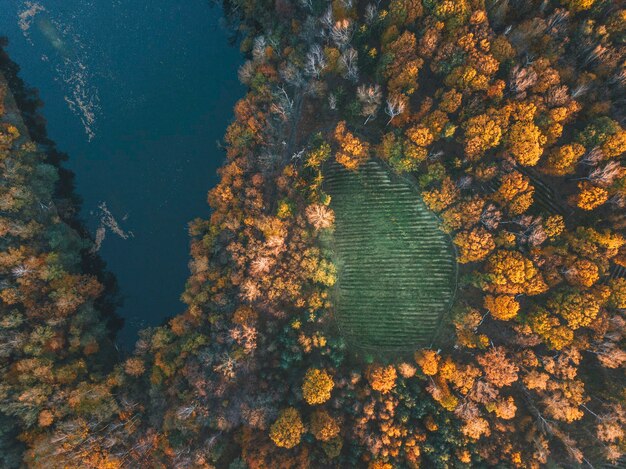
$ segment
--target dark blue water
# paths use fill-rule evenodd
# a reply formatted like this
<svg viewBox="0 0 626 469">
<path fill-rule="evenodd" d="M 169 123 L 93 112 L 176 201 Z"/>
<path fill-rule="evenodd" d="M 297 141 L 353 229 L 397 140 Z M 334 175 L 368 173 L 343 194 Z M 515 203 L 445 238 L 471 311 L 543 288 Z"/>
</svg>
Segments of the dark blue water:
<svg viewBox="0 0 626 469">
<path fill-rule="evenodd" d="M 124 304 L 118 313 L 127 320 L 119 341 L 124 344 L 134 341 L 140 328 L 161 323 L 164 318 L 180 312 L 183 307 L 179 300 L 188 272 L 188 245 L 187 223 L 195 217 L 207 217 L 206 193 L 217 181 L 216 170 L 221 164 L 224 154 L 216 146 L 232 116 L 232 107 L 243 92 L 236 75 L 241 59 L 237 47 L 228 46 L 228 30 L 221 25 L 222 11 L 205 0 L 41 0 L 34 2 L 19 0 L 2 0 L 0 11 L 0 34 L 9 37 L 8 53 L 21 67 L 21 76 L 29 86 L 37 87 L 45 104 L 42 112 L 48 121 L 48 134 L 71 159 L 65 165 L 76 174 L 76 191 L 83 200 L 82 217 L 92 233 L 104 225 L 106 234 L 99 253 L 118 280 Z M 105 204 L 121 230 L 117 235 L 102 219 L 101 202 Z"/>
</svg>

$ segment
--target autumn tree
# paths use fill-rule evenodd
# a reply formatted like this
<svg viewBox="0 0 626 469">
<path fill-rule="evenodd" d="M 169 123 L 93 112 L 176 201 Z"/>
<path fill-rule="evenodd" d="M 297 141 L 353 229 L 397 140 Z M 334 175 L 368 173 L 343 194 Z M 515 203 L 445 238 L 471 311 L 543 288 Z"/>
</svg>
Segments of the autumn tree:
<svg viewBox="0 0 626 469">
<path fill-rule="evenodd" d="M 544 164 L 545 172 L 555 176 L 562 176 L 574 173 L 577 164 L 579 160 L 585 152 L 585 148 L 581 145 L 577 143 L 573 143 L 556 148 L 549 153 Z"/>
<path fill-rule="evenodd" d="M 523 293 L 529 295 L 536 295 L 544 292 L 548 289 L 541 274 L 529 259 L 525 258 L 521 253 L 514 251 L 498 250 L 487 259 L 486 271 L 490 274 L 489 284 L 486 286 L 488 290 L 492 290 L 497 293 L 506 294 L 516 294 Z"/>
<path fill-rule="evenodd" d="M 423 64 L 423 60 L 416 55 L 416 36 L 411 32 L 406 29 L 403 33 L 383 47 L 384 52 L 388 55 L 389 59 L 384 69 L 384 75 L 388 80 L 387 86 L 390 93 L 404 93 L 408 95 L 412 94 L 417 88 L 417 80 L 419 71 Z"/>
<path fill-rule="evenodd" d="M 494 195 L 494 199 L 506 208 L 511 215 L 519 215 L 525 212 L 533 202 L 534 188 L 530 182 L 530 179 L 517 171 L 513 171 L 502 176 L 500 187 Z"/>
<path fill-rule="evenodd" d="M 292 407 L 282 410 L 280 413 L 277 420 L 271 425 L 269 435 L 276 446 L 289 449 L 294 447 L 300 443 L 301 437 L 305 430 L 300 415 L 296 409 Z"/>
<path fill-rule="evenodd" d="M 538 163 L 539 159 L 543 153 L 543 146 L 546 142 L 546 138 L 537 126 L 530 122 L 516 122 L 511 127 L 507 135 L 507 148 L 518 163 L 523 166 L 534 166 Z"/>
<path fill-rule="evenodd" d="M 306 402 L 311 405 L 318 405 L 323 403 L 330 399 L 331 393 L 334 387 L 334 383 L 332 377 L 325 370 L 314 368 L 310 368 L 306 374 L 302 386 L 302 393 Z"/>
<path fill-rule="evenodd" d="M 608 198 L 608 191 L 604 188 L 595 186 L 587 181 L 579 183 L 579 191 L 575 198 L 575 204 L 581 209 L 587 211 L 591 211 L 605 203 Z"/>
<path fill-rule="evenodd" d="M 506 321 L 515 318 L 520 310 L 520 306 L 513 295 L 499 295 L 495 296 L 489 295 L 484 296 L 484 306 L 495 319 Z"/>
<path fill-rule="evenodd" d="M 424 374 L 429 376 L 436 375 L 438 371 L 438 367 L 441 357 L 433 350 L 426 349 L 416 352 L 415 359 Z"/>
<path fill-rule="evenodd" d="M 464 147 L 467 157 L 471 160 L 476 160 L 481 157 L 483 153 L 487 150 L 498 146 L 501 140 L 503 133 L 499 121 L 495 118 L 483 114 L 469 119 L 464 123 L 465 137 Z"/>
<path fill-rule="evenodd" d="M 501 387 L 508 386 L 517 381 L 519 369 L 517 365 L 510 360 L 506 355 L 506 350 L 502 347 L 495 347 L 477 358 L 478 363 L 483 367 L 486 379 L 497 387 Z"/>
<path fill-rule="evenodd" d="M 356 170 L 369 156 L 369 144 L 360 140 L 347 130 L 345 121 L 341 121 L 336 127 L 334 134 L 339 147 L 339 149 L 336 154 L 336 160 L 346 168 L 350 170 Z"/>
<path fill-rule="evenodd" d="M 392 365 L 384 366 L 376 364 L 370 366 L 367 371 L 367 375 L 366 375 L 372 389 L 381 393 L 385 394 L 391 391 L 395 387 L 397 375 L 396 370 Z"/>
<path fill-rule="evenodd" d="M 454 244 L 459 248 L 459 256 L 457 261 L 462 264 L 484 260 L 490 252 L 496 247 L 492 235 L 482 227 L 478 227 L 468 231 L 462 231 L 457 234 L 454 239 Z"/>
<path fill-rule="evenodd" d="M 324 441 L 328 441 L 334 438 L 339 434 L 340 428 L 336 420 L 325 410 L 317 410 L 312 414 L 310 428 L 311 426 L 311 431 L 317 440 Z"/>
</svg>

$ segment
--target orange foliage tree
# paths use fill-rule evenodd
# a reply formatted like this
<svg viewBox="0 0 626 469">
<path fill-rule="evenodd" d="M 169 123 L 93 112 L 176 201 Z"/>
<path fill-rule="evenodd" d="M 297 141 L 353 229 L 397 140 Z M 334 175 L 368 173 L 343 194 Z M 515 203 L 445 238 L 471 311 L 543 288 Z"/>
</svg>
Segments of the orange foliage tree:
<svg viewBox="0 0 626 469">
<path fill-rule="evenodd" d="M 369 143 L 361 141 L 346 129 L 346 121 L 342 121 L 337 124 L 334 135 L 339 147 L 339 149 L 336 154 L 336 160 L 346 168 L 350 170 L 356 170 L 369 156 Z"/>
<path fill-rule="evenodd" d="M 372 389 L 381 393 L 385 394 L 391 391 L 395 387 L 397 375 L 395 367 L 391 365 L 385 366 L 374 364 L 369 367 L 366 375 Z"/>
</svg>

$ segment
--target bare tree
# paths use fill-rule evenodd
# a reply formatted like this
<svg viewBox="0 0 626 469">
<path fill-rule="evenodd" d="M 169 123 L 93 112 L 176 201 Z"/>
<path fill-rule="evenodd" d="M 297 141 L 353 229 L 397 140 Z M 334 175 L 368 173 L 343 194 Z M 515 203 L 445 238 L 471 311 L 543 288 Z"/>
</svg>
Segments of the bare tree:
<svg viewBox="0 0 626 469">
<path fill-rule="evenodd" d="M 234 378 L 235 376 L 236 360 L 229 355 L 224 353 L 221 358 L 220 363 L 214 367 L 214 371 L 221 373 L 225 378 L 230 379 Z"/>
<path fill-rule="evenodd" d="M 538 79 L 538 75 L 534 69 L 530 67 L 526 67 L 522 68 L 520 65 L 516 65 L 513 69 L 511 73 L 510 87 L 513 92 L 517 94 L 522 93 L 532 86 L 536 83 Z"/>
<path fill-rule="evenodd" d="M 331 110 L 336 110 L 337 108 L 337 98 L 335 94 L 334 93 L 330 93 L 328 97 L 328 101 L 329 107 Z"/>
<path fill-rule="evenodd" d="M 551 106 L 559 106 L 563 105 L 567 102 L 569 98 L 568 88 L 565 84 L 560 86 L 555 86 L 549 89 L 546 98 L 546 103 Z"/>
<path fill-rule="evenodd" d="M 436 161 L 440 159 L 444 154 L 445 153 L 441 150 L 436 150 L 438 151 L 433 151 L 429 153 L 427 158 L 428 158 L 429 161 Z"/>
<path fill-rule="evenodd" d="M 181 420 L 185 420 L 191 416 L 196 409 L 197 408 L 197 404 L 191 404 L 193 405 L 186 406 L 182 406 L 177 410 L 176 414 L 177 418 Z"/>
<path fill-rule="evenodd" d="M 602 151 L 599 147 L 595 147 L 587 153 L 580 161 L 581 164 L 588 166 L 598 166 L 599 162 L 603 160 L 604 156 Z"/>
<path fill-rule="evenodd" d="M 573 91 L 572 89 L 572 93 L 571 97 L 575 99 L 584 94 L 588 91 L 589 87 L 587 84 L 579 84 Z"/>
<path fill-rule="evenodd" d="M 593 183 L 603 187 L 607 187 L 611 185 L 614 181 L 621 174 L 622 168 L 619 162 L 615 161 L 609 161 L 605 166 L 601 168 L 597 168 L 591 172 L 588 178 Z"/>
<path fill-rule="evenodd" d="M 623 209 L 626 205 L 626 198 L 617 194 L 613 196 L 608 200 L 608 203 L 618 208 Z"/>
<path fill-rule="evenodd" d="M 323 51 L 320 45 L 314 43 L 311 47 L 306 57 L 305 66 L 305 73 L 310 76 L 314 76 L 318 79 L 322 71 L 326 66 L 326 59 Z"/>
<path fill-rule="evenodd" d="M 273 153 L 264 153 L 260 155 L 258 159 L 261 167 L 264 171 L 270 173 L 276 170 L 280 165 L 283 160 L 282 156 L 280 154 L 272 152 Z"/>
<path fill-rule="evenodd" d="M 462 190 L 465 189 L 469 188 L 471 185 L 473 180 L 471 176 L 469 175 L 463 175 L 465 176 L 461 176 L 456 184 L 457 187 Z"/>
<path fill-rule="evenodd" d="M 291 63 L 286 63 L 288 64 L 280 69 L 280 74 L 282 79 L 288 84 L 296 88 L 300 88 L 304 85 L 305 81 L 299 68 Z"/>
<path fill-rule="evenodd" d="M 405 100 L 400 96 L 396 95 L 391 97 L 387 98 L 385 112 L 390 118 L 387 123 L 387 125 L 397 116 L 403 113 L 406 105 Z"/>
<path fill-rule="evenodd" d="M 28 267 L 24 265 L 18 265 L 20 266 L 15 266 L 11 271 L 12 275 L 17 278 L 22 277 L 29 274 L 33 270 Z"/>
<path fill-rule="evenodd" d="M 269 110 L 274 114 L 278 115 L 283 121 L 287 121 L 293 114 L 294 102 L 289 96 L 282 85 L 274 94 L 274 100 Z"/>
<path fill-rule="evenodd" d="M 497 229 L 499 225 L 502 218 L 502 214 L 495 205 L 489 204 L 483 211 L 480 218 L 482 224 L 489 230 L 493 230 Z"/>
<path fill-rule="evenodd" d="M 374 20 L 378 14 L 378 10 L 377 6 L 371 3 L 370 3 L 366 6 L 365 13 L 365 21 L 367 24 L 371 24 Z"/>
<path fill-rule="evenodd" d="M 557 8 L 548 19 L 547 24 L 547 28 L 551 30 L 556 30 L 561 31 L 566 30 L 569 17 L 570 16 L 569 11 L 562 8 Z"/>
<path fill-rule="evenodd" d="M 239 68 L 238 73 L 238 77 L 240 82 L 245 85 L 249 85 L 254 75 L 255 71 L 255 66 L 252 61 L 248 60 Z"/>
<path fill-rule="evenodd" d="M 320 29 L 319 22 L 318 18 L 309 14 L 302 24 L 299 36 L 306 44 L 311 44 L 315 42 L 315 38 L 319 36 L 324 36 L 324 29 Z"/>
<path fill-rule="evenodd" d="M 344 78 L 348 79 L 354 82 L 358 82 L 358 66 L 357 62 L 358 58 L 358 54 L 356 50 L 352 48 L 348 48 L 342 53 L 341 58 L 341 63 L 344 70 L 343 74 Z"/>
<path fill-rule="evenodd" d="M 253 46 L 252 53 L 254 61 L 262 61 L 265 57 L 265 52 L 267 44 L 265 37 L 261 35 L 256 37 L 253 42 Z"/>
<path fill-rule="evenodd" d="M 294 161 L 301 161 L 304 156 L 306 152 L 306 148 L 303 148 L 298 151 L 293 153 L 292 157 L 291 155 L 291 160 Z"/>
<path fill-rule="evenodd" d="M 594 62 L 599 61 L 609 53 L 609 49 L 604 46 L 600 44 L 598 44 L 590 50 L 586 55 L 583 61 L 583 65 L 588 65 Z"/>
<path fill-rule="evenodd" d="M 330 30 L 330 34 L 331 38 L 340 49 L 342 49 L 347 46 L 352 38 L 353 30 L 353 26 L 352 22 L 348 19 L 344 19 L 339 21 L 335 22 Z"/>
<path fill-rule="evenodd" d="M 362 84 L 357 89 L 357 98 L 361 105 L 361 115 L 366 116 L 365 124 L 376 115 L 383 99 L 379 84 L 369 85 Z"/>
<path fill-rule="evenodd" d="M 542 244 L 547 238 L 547 234 L 544 228 L 541 224 L 533 225 L 527 237 L 527 241 L 528 245 L 533 246 L 538 246 Z"/>
<path fill-rule="evenodd" d="M 626 69 L 622 68 L 621 67 L 609 81 L 610 83 L 620 85 L 618 86 L 624 87 L 626 84 Z"/>
<path fill-rule="evenodd" d="M 305 94 L 316 96 L 323 96 L 327 88 L 325 81 L 317 79 L 312 79 L 307 82 L 306 90 L 305 88 Z"/>
<path fill-rule="evenodd" d="M 329 6 L 329 7 L 320 19 L 321 22 L 324 27 L 330 31 L 333 27 L 334 25 L 334 21 L 332 9 L 332 6 Z"/>
</svg>

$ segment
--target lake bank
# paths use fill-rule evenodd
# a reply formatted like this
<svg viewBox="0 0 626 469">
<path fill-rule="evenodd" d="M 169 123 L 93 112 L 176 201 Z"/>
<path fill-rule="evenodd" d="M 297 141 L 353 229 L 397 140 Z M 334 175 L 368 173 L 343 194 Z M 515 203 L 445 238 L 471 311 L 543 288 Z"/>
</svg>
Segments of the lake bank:
<svg viewBox="0 0 626 469">
<path fill-rule="evenodd" d="M 22 69 L 21 76 L 29 85 L 37 88 L 45 107 L 40 111 L 47 121 L 48 133 L 60 150 L 71 155 L 65 166 L 75 174 L 76 192 L 83 200 L 80 216 L 93 237 L 104 228 L 105 234 L 99 253 L 117 278 L 124 303 L 117 311 L 127 323 L 119 335 L 120 343 L 131 347 L 140 328 L 159 324 L 166 318 L 180 312 L 185 306 L 178 300 L 188 275 L 189 241 L 186 224 L 197 216 L 207 217 L 206 193 L 217 181 L 216 170 L 223 162 L 223 152 L 216 147 L 232 115 L 232 107 L 242 91 L 235 74 L 241 60 L 238 48 L 229 46 L 229 33 L 221 24 L 222 10 L 200 0 L 174 6 L 162 0 L 145 7 L 122 2 L 92 7 L 82 0 L 66 2 L 49 1 L 30 17 L 25 2 L 14 2 L 0 21 L 2 32 L 9 37 L 8 51 Z M 86 115 L 92 115 L 89 130 L 85 129 Z"/>
</svg>

